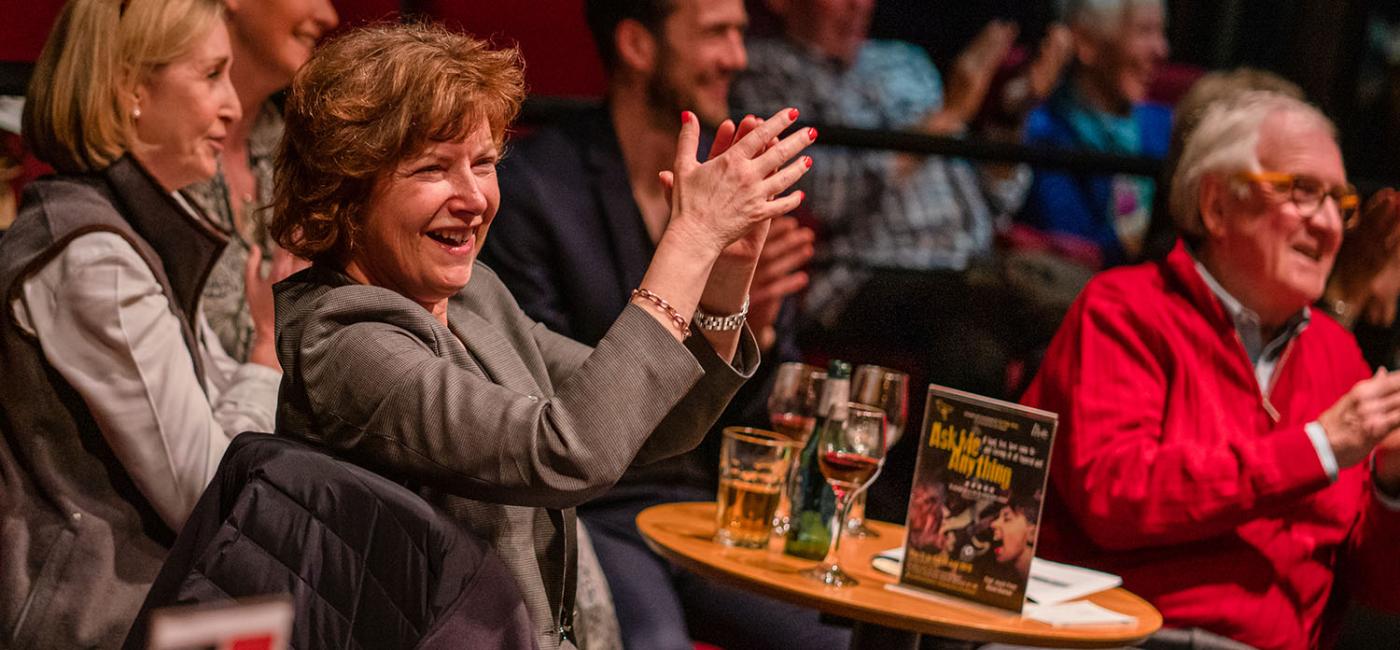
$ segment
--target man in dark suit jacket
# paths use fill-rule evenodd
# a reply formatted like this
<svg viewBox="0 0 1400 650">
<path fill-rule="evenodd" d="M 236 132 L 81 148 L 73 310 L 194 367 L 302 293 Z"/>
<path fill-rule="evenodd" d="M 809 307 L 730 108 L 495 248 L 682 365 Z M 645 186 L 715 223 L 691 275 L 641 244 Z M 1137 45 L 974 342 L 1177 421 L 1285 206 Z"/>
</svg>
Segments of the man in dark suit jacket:
<svg viewBox="0 0 1400 650">
<path fill-rule="evenodd" d="M 526 312 L 554 330 L 590 345 L 599 341 L 628 302 L 629 291 L 641 280 L 670 212 L 657 173 L 672 167 L 681 110 L 691 110 L 711 128 L 727 117 L 728 81 L 747 64 L 742 39 L 747 20 L 742 1 L 659 0 L 628 3 L 588 2 L 588 18 L 609 71 L 608 105 L 570 117 L 513 146 L 499 169 L 503 205 L 483 258 L 501 277 Z M 787 217 L 774 222 L 753 287 L 748 318 L 763 351 L 765 363 L 696 451 L 665 462 L 632 468 L 609 493 L 580 509 L 613 593 L 624 642 L 630 648 L 690 648 L 692 637 L 731 647 L 845 647 L 848 631 L 818 623 L 816 613 L 713 584 L 673 567 L 646 548 L 635 527 L 635 515 L 647 506 L 670 501 L 715 499 L 719 429 L 732 424 L 767 426 L 765 403 L 772 371 L 781 361 L 797 358 L 791 327 L 779 315 L 784 298 L 805 286 L 807 276 L 800 270 L 811 254 L 812 233 Z"/>
</svg>

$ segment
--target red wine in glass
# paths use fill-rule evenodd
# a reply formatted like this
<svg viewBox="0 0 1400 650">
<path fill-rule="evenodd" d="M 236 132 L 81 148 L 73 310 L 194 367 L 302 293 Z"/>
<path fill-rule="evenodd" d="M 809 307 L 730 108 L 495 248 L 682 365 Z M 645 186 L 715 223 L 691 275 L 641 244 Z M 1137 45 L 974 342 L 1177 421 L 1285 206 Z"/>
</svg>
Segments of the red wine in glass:
<svg viewBox="0 0 1400 650">
<path fill-rule="evenodd" d="M 817 465 L 836 495 L 836 510 L 833 514 L 829 546 L 822 564 L 800 574 L 833 587 L 856 585 L 858 581 L 840 568 L 838 560 L 840 544 L 844 530 L 843 523 L 849 519 L 853 497 L 878 474 L 886 450 L 887 424 L 885 414 L 881 409 L 859 403 L 849 402 L 844 410 L 844 418 L 828 420 L 819 433 Z"/>
<path fill-rule="evenodd" d="M 807 438 L 812 432 L 815 422 L 815 417 L 798 413 L 787 412 L 770 414 L 770 418 L 775 431 L 787 437 L 800 445 L 805 443 Z"/>
<path fill-rule="evenodd" d="M 826 451 L 819 457 L 820 469 L 839 497 L 843 497 L 847 491 L 857 489 L 869 482 L 880 467 L 879 460 L 862 454 L 839 451 Z"/>
</svg>

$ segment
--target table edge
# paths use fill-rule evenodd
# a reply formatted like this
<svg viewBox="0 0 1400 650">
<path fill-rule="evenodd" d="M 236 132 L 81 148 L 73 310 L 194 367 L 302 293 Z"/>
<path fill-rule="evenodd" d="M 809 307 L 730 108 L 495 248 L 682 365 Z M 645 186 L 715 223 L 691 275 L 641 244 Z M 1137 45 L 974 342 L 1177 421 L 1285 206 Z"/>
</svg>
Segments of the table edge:
<svg viewBox="0 0 1400 650">
<path fill-rule="evenodd" d="M 661 509 L 701 504 L 706 502 L 676 502 L 649 507 L 637 515 L 636 524 L 646 545 L 660 556 L 698 575 L 779 600 L 858 621 L 916 632 L 969 641 L 1067 648 L 1113 648 L 1135 644 L 1147 638 L 1162 626 L 1161 614 L 1142 598 L 1122 588 L 1112 589 L 1145 605 L 1156 617 L 1146 625 L 1152 629 L 1145 634 L 1101 639 L 1051 638 L 1001 629 L 943 624 L 890 611 L 866 609 L 854 604 L 812 598 L 803 593 L 799 600 L 794 593 L 763 582 L 749 580 L 666 547 L 657 541 L 644 529 L 643 520 L 647 513 Z M 903 527 L 883 522 L 874 522 L 897 530 Z"/>
</svg>

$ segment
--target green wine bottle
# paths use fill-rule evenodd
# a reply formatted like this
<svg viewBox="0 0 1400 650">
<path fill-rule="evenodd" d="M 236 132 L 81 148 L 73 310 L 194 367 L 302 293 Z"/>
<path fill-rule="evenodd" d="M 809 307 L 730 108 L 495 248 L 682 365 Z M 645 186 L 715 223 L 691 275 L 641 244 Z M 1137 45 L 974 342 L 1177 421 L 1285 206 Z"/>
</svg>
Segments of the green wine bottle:
<svg viewBox="0 0 1400 650">
<path fill-rule="evenodd" d="M 790 525 L 784 547 L 784 553 L 808 559 L 822 560 L 827 552 L 832 536 L 831 522 L 835 514 L 836 503 L 835 494 L 820 470 L 818 451 L 823 430 L 830 423 L 844 421 L 850 394 L 851 364 L 840 360 L 831 360 L 813 430 L 799 457 L 799 467 L 789 488 L 792 506 Z"/>
</svg>

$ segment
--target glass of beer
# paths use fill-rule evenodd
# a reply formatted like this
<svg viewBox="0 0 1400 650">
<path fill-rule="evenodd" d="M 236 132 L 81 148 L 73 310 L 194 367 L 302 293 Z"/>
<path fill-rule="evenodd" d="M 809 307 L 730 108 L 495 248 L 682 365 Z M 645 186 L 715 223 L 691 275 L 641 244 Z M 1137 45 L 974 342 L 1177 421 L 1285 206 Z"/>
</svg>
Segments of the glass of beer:
<svg viewBox="0 0 1400 650">
<path fill-rule="evenodd" d="M 772 531 L 772 523 L 792 457 L 792 441 L 780 434 L 753 428 L 736 426 L 724 428 L 722 438 L 716 518 L 717 528 L 715 538 L 720 544 L 748 548 L 766 548 Z"/>
</svg>

